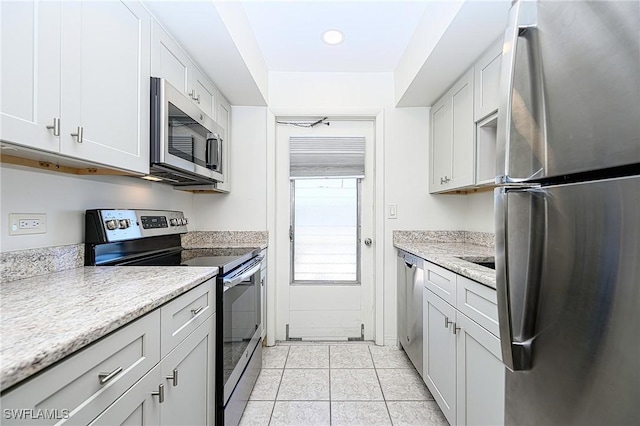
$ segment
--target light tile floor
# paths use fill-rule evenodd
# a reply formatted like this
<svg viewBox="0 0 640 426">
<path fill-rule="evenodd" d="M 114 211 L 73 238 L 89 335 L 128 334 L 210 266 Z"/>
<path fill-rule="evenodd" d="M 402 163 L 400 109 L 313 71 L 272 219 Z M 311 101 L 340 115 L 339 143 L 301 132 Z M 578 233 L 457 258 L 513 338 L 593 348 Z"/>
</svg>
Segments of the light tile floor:
<svg viewBox="0 0 640 426">
<path fill-rule="evenodd" d="M 276 346 L 263 348 L 263 367 L 240 423 L 241 426 L 258 425 L 327 425 L 342 426 L 397 425 L 444 426 L 448 423 L 419 375 L 403 351 L 395 347 L 382 347 L 364 343 L 305 343 L 280 343 Z"/>
</svg>

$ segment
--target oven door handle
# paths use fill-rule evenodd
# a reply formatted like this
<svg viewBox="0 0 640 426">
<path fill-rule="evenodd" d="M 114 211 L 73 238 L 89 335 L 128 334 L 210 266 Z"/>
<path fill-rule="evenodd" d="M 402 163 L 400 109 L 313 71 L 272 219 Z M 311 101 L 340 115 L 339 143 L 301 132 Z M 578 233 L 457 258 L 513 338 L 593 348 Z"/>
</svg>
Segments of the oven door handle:
<svg viewBox="0 0 640 426">
<path fill-rule="evenodd" d="M 249 278 L 260 270 L 263 257 L 260 257 L 255 263 L 254 265 L 240 275 L 236 276 L 229 277 L 228 279 L 224 279 L 224 285 L 228 288 L 233 287 Z"/>
</svg>

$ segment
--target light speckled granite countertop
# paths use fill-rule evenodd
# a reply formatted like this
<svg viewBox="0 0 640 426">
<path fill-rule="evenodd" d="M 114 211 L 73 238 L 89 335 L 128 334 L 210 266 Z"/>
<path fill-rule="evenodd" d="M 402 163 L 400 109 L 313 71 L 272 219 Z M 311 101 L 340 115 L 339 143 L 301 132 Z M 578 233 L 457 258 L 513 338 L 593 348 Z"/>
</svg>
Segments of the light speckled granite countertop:
<svg viewBox="0 0 640 426">
<path fill-rule="evenodd" d="M 0 335 L 1 339 L 0 356 L 0 389 L 5 389 L 50 365 L 196 286 L 217 274 L 217 267 L 165 267 L 137 266 L 110 267 L 83 267 L 6 283 L 0 285 Z"/>
<path fill-rule="evenodd" d="M 458 258 L 461 257 L 468 257 L 478 261 L 489 258 L 493 259 L 495 255 L 495 250 L 493 247 L 475 244 L 467 242 L 421 242 L 407 241 L 406 239 L 394 238 L 394 246 L 399 249 L 403 250 L 456 273 L 495 289 L 496 285 L 495 271 L 486 267 L 481 266 Z"/>
</svg>

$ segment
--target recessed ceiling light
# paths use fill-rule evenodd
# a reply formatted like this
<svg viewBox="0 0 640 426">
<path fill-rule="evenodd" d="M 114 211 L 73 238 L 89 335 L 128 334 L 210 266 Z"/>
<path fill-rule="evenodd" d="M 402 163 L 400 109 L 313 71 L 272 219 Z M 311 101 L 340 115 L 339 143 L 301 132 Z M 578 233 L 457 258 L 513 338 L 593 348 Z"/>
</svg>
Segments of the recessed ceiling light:
<svg viewBox="0 0 640 426">
<path fill-rule="evenodd" d="M 344 40 L 344 36 L 342 32 L 338 30 L 334 29 L 332 29 L 324 32 L 323 37 L 322 37 L 324 42 L 330 45 L 335 45 L 339 44 Z"/>
</svg>

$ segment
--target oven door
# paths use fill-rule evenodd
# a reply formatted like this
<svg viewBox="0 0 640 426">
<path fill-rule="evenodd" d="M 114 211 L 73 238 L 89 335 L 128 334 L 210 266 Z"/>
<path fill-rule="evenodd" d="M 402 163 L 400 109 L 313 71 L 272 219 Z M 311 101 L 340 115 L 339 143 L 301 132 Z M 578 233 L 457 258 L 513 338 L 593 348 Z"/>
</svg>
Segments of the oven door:
<svg viewBox="0 0 640 426">
<path fill-rule="evenodd" d="M 220 163 L 220 159 L 222 148 L 222 140 L 219 134 L 219 128 L 213 119 L 202 111 L 189 99 L 182 93 L 164 80 L 159 78 L 152 78 L 151 145 L 151 163 L 162 165 L 217 181 L 223 181 Z"/>
<path fill-rule="evenodd" d="M 229 275 L 222 278 L 223 282 L 222 307 L 223 316 L 222 321 L 222 346 L 220 354 L 222 361 L 224 388 L 224 394 L 223 405 L 226 405 L 246 366 L 249 362 L 252 354 L 259 341 L 261 332 L 260 285 L 260 277 L 262 258 L 260 257 L 247 263 L 247 267 L 240 267 Z"/>
</svg>

